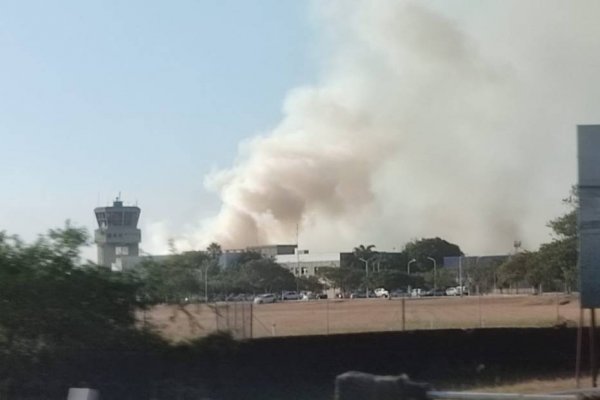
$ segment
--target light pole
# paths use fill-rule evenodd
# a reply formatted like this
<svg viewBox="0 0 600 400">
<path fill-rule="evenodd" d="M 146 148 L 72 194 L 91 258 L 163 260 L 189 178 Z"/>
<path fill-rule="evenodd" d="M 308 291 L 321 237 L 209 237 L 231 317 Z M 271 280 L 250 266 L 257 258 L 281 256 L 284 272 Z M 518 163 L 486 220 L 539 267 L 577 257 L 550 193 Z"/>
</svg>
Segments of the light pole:
<svg viewBox="0 0 600 400">
<path fill-rule="evenodd" d="M 410 265 L 415 262 L 416 262 L 416 258 L 415 260 L 414 258 L 410 260 L 407 265 L 407 274 L 409 279 L 409 283 L 407 286 L 407 294 L 410 295 L 410 288 L 411 290 L 410 281 Z"/>
<path fill-rule="evenodd" d="M 434 267 L 433 284 L 434 288 L 434 296 L 437 288 L 437 264 L 435 259 L 431 257 L 427 257 L 427 259 L 433 261 Z"/>
<path fill-rule="evenodd" d="M 463 291 L 462 272 L 462 256 L 459 256 L 459 281 L 460 293 L 460 297 L 463 297 Z"/>
<path fill-rule="evenodd" d="M 359 260 L 363 261 L 365 264 L 365 271 L 366 275 L 365 286 L 365 290 L 366 298 L 370 297 L 369 296 L 368 289 L 368 265 L 369 261 L 375 257 L 377 256 L 372 256 L 371 258 L 367 259 L 359 258 Z"/>
<path fill-rule="evenodd" d="M 415 262 L 416 262 L 416 258 L 415 260 L 414 258 L 410 260 L 407 265 L 407 274 L 410 275 L 410 265 Z"/>
</svg>

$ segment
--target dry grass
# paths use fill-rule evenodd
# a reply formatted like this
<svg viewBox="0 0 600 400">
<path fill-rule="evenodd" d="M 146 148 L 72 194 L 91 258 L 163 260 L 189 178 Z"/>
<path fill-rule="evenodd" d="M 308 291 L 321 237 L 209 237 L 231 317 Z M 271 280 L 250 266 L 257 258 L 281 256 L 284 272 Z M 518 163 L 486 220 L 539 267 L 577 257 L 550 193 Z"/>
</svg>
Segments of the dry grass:
<svg viewBox="0 0 600 400">
<path fill-rule="evenodd" d="M 526 394 L 541 393 L 547 394 L 552 393 L 574 390 L 578 387 L 574 377 L 556 377 L 558 378 L 538 379 L 533 379 L 521 382 L 502 385 L 486 386 L 476 388 L 470 391 L 485 392 L 493 392 L 516 393 Z M 580 386 L 583 388 L 587 388 L 591 387 L 591 379 L 589 375 L 585 376 L 582 376 L 580 380 Z"/>
<path fill-rule="evenodd" d="M 385 300 L 381 299 L 327 300 L 305 302 L 297 301 L 253 306 L 252 337 L 327 334 L 376 331 L 390 331 L 424 329 L 498 327 L 538 327 L 562 324 L 575 325 L 579 318 L 579 302 L 576 297 L 560 295 L 545 295 L 541 296 L 489 296 L 453 297 Z M 217 327 L 214 307 L 194 304 L 184 306 L 160 305 L 145 313 L 146 321 L 154 325 L 164 337 L 177 341 L 203 336 L 215 331 Z M 404 302 L 404 327 L 402 315 Z M 140 321 L 145 317 L 140 313 Z"/>
</svg>

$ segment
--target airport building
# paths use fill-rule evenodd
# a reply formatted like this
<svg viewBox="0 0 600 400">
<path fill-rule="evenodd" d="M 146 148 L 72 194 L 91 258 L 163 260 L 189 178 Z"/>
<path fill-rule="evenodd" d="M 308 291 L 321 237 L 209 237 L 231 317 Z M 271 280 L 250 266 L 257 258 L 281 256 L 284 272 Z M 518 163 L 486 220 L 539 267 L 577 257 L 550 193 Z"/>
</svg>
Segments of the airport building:
<svg viewBox="0 0 600 400">
<path fill-rule="evenodd" d="M 124 206 L 121 199 L 118 196 L 114 201 L 112 206 L 102 207 L 98 207 L 94 209 L 95 216 L 98 224 L 98 229 L 95 230 L 94 239 L 97 246 L 97 261 L 98 265 L 104 266 L 116 271 L 123 270 L 123 259 L 131 257 L 137 257 L 139 254 L 139 245 L 141 241 L 141 231 L 137 227 L 138 222 L 141 210 L 136 206 Z"/>
<path fill-rule="evenodd" d="M 294 254 L 279 255 L 275 257 L 276 262 L 283 267 L 289 270 L 295 276 L 301 276 L 305 277 L 317 275 L 320 268 L 327 267 L 340 268 L 340 253 L 318 253 L 312 254 L 307 251 L 301 251 Z"/>
</svg>

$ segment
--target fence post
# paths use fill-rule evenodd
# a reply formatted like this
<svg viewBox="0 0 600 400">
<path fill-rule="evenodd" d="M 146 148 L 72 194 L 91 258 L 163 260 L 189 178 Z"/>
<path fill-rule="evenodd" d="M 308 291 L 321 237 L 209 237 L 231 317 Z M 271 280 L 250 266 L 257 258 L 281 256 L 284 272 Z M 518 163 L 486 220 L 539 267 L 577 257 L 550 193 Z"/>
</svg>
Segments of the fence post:
<svg viewBox="0 0 600 400">
<path fill-rule="evenodd" d="M 479 328 L 482 328 L 483 323 L 482 322 L 482 312 L 481 295 L 479 292 L 478 297 L 478 304 L 479 322 Z"/>
<path fill-rule="evenodd" d="M 401 304 L 402 322 L 402 331 L 405 331 L 406 329 L 406 317 L 405 310 L 406 306 L 405 301 L 407 300 L 403 297 L 402 296 Z"/>
<path fill-rule="evenodd" d="M 559 308 L 560 304 L 559 295 L 557 291 L 556 294 L 556 324 L 558 325 L 560 322 L 560 312 Z"/>
<path fill-rule="evenodd" d="M 329 309 L 329 299 L 326 299 L 326 334 L 329 335 L 330 331 L 330 325 L 329 316 L 330 318 Z"/>
</svg>

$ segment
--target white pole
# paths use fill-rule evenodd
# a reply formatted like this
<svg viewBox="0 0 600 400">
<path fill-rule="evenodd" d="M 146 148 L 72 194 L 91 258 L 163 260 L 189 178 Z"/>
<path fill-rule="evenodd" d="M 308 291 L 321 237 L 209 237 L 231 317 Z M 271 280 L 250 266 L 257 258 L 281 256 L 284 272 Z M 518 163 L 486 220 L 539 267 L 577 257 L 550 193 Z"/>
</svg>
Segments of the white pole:
<svg viewBox="0 0 600 400">
<path fill-rule="evenodd" d="M 460 297 L 463 297 L 463 291 L 462 272 L 462 256 L 459 256 L 459 283 L 460 293 Z"/>
<path fill-rule="evenodd" d="M 407 265 L 407 273 L 409 280 L 410 278 L 410 267 L 411 263 L 412 263 L 416 262 L 416 258 L 415 260 L 414 258 L 410 260 Z M 407 295 L 411 296 L 410 295 L 410 288 L 411 290 L 410 282 L 407 286 Z"/>
</svg>

